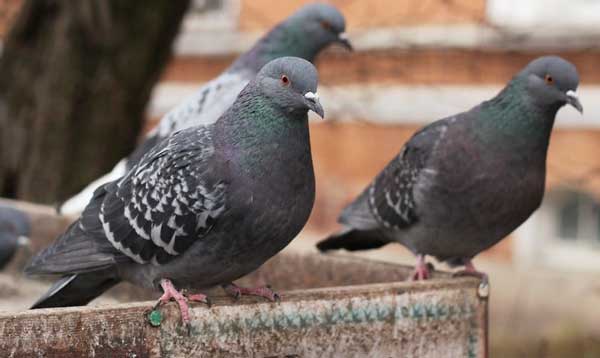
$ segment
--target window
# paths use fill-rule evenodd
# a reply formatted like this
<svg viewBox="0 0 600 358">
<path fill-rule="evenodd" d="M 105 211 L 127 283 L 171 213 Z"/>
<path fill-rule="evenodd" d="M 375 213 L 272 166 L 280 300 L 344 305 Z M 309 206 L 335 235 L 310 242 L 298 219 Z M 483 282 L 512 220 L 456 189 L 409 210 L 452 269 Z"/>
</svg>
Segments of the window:
<svg viewBox="0 0 600 358">
<path fill-rule="evenodd" d="M 600 249 L 600 203 L 592 197 L 584 193 L 573 191 L 564 191 L 560 193 L 557 193 L 556 224 L 557 239 L 566 242 L 572 243 L 578 245 L 583 245 Z"/>
<path fill-rule="evenodd" d="M 488 19 L 493 23 L 499 26 L 517 29 L 542 29 L 550 31 L 564 32 L 567 29 L 576 29 L 580 31 L 587 29 L 593 31 L 600 20 L 600 0 L 489 0 L 487 4 L 487 11 Z"/>
<path fill-rule="evenodd" d="M 570 188 L 558 188 L 546 193 L 542 207 L 517 231 L 515 254 L 520 265 L 533 265 L 568 271 L 600 272 L 600 200 L 590 194 Z"/>
</svg>

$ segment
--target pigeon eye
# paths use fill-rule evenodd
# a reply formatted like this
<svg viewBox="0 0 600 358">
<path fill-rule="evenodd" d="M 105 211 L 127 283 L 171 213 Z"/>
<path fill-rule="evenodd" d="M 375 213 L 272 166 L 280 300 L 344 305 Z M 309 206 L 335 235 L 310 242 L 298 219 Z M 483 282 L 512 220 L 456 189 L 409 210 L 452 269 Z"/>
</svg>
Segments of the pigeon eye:
<svg viewBox="0 0 600 358">
<path fill-rule="evenodd" d="M 326 30 L 330 31 L 332 30 L 332 26 L 329 22 L 325 21 L 321 21 L 321 26 Z"/>
<path fill-rule="evenodd" d="M 288 77 L 286 75 L 282 75 L 281 78 L 281 83 L 286 86 L 289 85 L 290 81 Z"/>
<path fill-rule="evenodd" d="M 553 77 L 548 74 L 546 74 L 545 79 L 546 84 L 550 85 L 554 83 L 554 81 Z"/>
</svg>

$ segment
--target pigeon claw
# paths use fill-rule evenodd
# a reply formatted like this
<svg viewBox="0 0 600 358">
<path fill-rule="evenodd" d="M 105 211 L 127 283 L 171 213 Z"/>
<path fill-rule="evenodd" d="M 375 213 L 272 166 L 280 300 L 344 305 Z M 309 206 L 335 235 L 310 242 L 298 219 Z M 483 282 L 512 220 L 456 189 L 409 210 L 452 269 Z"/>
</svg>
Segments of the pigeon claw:
<svg viewBox="0 0 600 358">
<path fill-rule="evenodd" d="M 206 303 L 210 308 L 211 304 L 209 299 L 206 295 L 198 293 L 198 294 L 187 295 L 177 290 L 169 279 L 162 279 L 159 284 L 163 290 L 162 296 L 158 299 L 153 308 L 154 310 L 159 306 L 167 303 L 171 300 L 175 300 L 180 310 L 182 322 L 186 328 L 188 335 L 191 331 L 190 317 L 188 301 Z"/>
<path fill-rule="evenodd" d="M 208 307 L 212 307 L 212 303 L 208 296 L 204 294 L 198 293 L 196 294 L 187 295 L 187 299 L 190 301 L 198 302 L 206 304 Z"/>
<path fill-rule="evenodd" d="M 277 292 L 273 292 L 273 297 L 272 301 L 276 302 L 280 302 L 281 300 L 281 295 L 278 293 Z"/>
<path fill-rule="evenodd" d="M 224 285 L 222 285 L 222 287 L 228 295 L 234 299 L 236 301 L 240 299 L 242 295 L 240 287 L 232 283 Z"/>
<path fill-rule="evenodd" d="M 430 264 L 425 261 L 425 255 L 417 255 L 417 262 L 415 266 L 414 270 L 409 280 L 416 281 L 427 280 L 431 277 L 430 270 L 433 269 L 433 265 Z"/>
<path fill-rule="evenodd" d="M 187 326 L 190 322 L 190 316 L 189 311 L 188 300 L 181 292 L 177 291 L 172 283 L 169 279 L 163 279 L 160 281 L 160 285 L 163 290 L 163 293 L 154 306 L 154 309 L 163 304 L 168 303 L 171 299 L 175 300 L 179 307 L 181 315 L 182 321 Z"/>
<path fill-rule="evenodd" d="M 257 296 L 265 298 L 268 300 L 273 302 L 281 300 L 281 295 L 271 289 L 269 285 L 259 287 L 251 288 L 241 287 L 231 283 L 226 285 L 223 285 L 223 289 L 231 296 L 236 300 L 245 295 L 248 296 Z"/>
<path fill-rule="evenodd" d="M 453 273 L 453 277 L 463 277 L 467 276 L 474 277 L 481 279 L 481 281 L 478 289 L 478 293 L 479 297 L 483 298 L 487 298 L 489 295 L 489 278 L 487 274 L 483 272 L 477 270 L 470 259 L 465 262 L 465 269 Z"/>
</svg>

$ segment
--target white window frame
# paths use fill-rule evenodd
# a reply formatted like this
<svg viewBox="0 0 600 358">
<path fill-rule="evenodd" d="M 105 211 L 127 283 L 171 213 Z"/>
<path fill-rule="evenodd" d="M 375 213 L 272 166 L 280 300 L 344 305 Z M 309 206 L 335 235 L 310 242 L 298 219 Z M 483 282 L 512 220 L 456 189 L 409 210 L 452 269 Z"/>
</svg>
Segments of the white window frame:
<svg viewBox="0 0 600 358">
<path fill-rule="evenodd" d="M 557 220 L 563 193 L 558 191 L 547 193 L 544 202 L 541 207 L 515 234 L 515 254 L 516 262 L 521 266 L 537 266 L 568 271 L 600 272 L 600 249 L 594 249 L 592 245 L 579 242 L 571 243 L 560 238 L 560 234 L 557 225 Z"/>
<path fill-rule="evenodd" d="M 600 21 L 600 0 L 488 0 L 486 5 L 487 19 L 496 26 L 515 29 L 534 29 L 538 32 L 562 32 L 566 30 L 596 32 Z"/>
</svg>

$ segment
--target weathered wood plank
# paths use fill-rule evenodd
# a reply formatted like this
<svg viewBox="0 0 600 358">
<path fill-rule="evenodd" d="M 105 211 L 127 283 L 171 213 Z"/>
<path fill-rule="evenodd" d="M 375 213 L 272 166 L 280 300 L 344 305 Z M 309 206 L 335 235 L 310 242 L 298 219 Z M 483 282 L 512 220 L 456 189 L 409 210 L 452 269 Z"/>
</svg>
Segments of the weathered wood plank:
<svg viewBox="0 0 600 358">
<path fill-rule="evenodd" d="M 154 350 L 158 345 L 158 332 L 142 322 L 143 312 L 147 308 L 143 305 L 129 305 L 131 306 L 98 309 L 84 308 L 70 308 L 50 310 L 29 311 L 12 315 L 2 315 L 0 319 L 0 349 L 5 357 L 59 357 L 63 358 L 78 357 L 143 357 L 158 356 Z"/>
<path fill-rule="evenodd" d="M 0 314 L 0 351 L 7 352 L 9 357 L 78 357 L 82 356 L 113 357 L 169 357 L 292 356 L 311 357 L 402 356 L 437 357 L 444 356 L 483 357 L 485 330 L 481 315 L 487 310 L 487 302 L 476 295 L 478 280 L 468 278 L 452 280 L 439 280 L 415 284 L 403 282 L 283 292 L 284 300 L 279 303 L 268 303 L 249 298 L 234 303 L 228 298 L 217 298 L 212 309 L 198 304 L 191 309 L 192 323 L 190 335 L 181 327 L 179 314 L 174 304 L 163 307 L 164 321 L 158 328 L 151 327 L 146 321 L 145 313 L 152 306 L 149 302 L 94 308 L 85 307 L 31 311 L 13 314 Z"/>
</svg>

